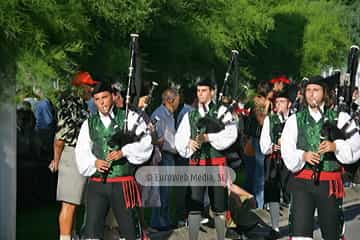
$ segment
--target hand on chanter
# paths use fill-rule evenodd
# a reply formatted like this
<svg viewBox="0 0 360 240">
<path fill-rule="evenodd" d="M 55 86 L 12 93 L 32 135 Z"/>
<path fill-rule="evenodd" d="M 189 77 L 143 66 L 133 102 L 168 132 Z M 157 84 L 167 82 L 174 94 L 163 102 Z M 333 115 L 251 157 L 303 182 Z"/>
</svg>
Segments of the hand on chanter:
<svg viewBox="0 0 360 240">
<path fill-rule="evenodd" d="M 115 150 L 110 152 L 109 152 L 106 159 L 108 161 L 113 161 L 121 159 L 123 156 L 123 154 L 121 150 Z"/>
<path fill-rule="evenodd" d="M 311 152 L 304 152 L 303 155 L 303 160 L 311 165 L 315 165 L 319 164 L 320 160 L 320 155 L 319 153 Z"/>
<path fill-rule="evenodd" d="M 277 144 L 273 144 L 272 147 L 272 151 L 275 152 L 280 151 L 281 150 L 281 146 Z"/>
<path fill-rule="evenodd" d="M 333 142 L 326 140 L 324 141 L 322 141 L 319 146 L 319 150 L 318 152 L 319 154 L 323 154 L 329 152 L 335 152 L 336 148 L 336 144 Z"/>
<path fill-rule="evenodd" d="M 200 148 L 200 144 L 195 140 L 190 139 L 188 143 L 188 147 L 192 150 L 191 151 L 195 152 L 196 151 Z"/>
<path fill-rule="evenodd" d="M 97 159 L 95 162 L 95 166 L 98 172 L 104 173 L 104 172 L 108 171 L 110 164 L 108 161 L 104 160 Z"/>
</svg>

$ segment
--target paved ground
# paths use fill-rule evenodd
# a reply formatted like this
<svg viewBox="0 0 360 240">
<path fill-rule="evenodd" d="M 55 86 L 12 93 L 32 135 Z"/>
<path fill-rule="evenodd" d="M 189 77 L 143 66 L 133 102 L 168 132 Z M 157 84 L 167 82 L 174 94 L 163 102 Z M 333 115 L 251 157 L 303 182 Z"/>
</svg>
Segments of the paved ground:
<svg viewBox="0 0 360 240">
<path fill-rule="evenodd" d="M 346 240 L 355 240 L 360 239 L 360 195 L 360 186 L 356 186 L 348 189 L 346 189 L 346 195 L 344 201 L 344 210 L 347 229 L 346 234 Z M 187 229 L 184 227 L 167 232 L 163 232 L 150 235 L 152 240 L 184 240 L 188 239 Z M 202 240 L 215 240 L 216 236 L 215 229 L 206 226 L 202 226 L 199 239 Z M 281 232 L 283 236 L 281 239 L 288 239 L 287 235 L 288 215 L 288 211 L 285 207 L 281 213 L 282 213 L 280 225 L 281 227 Z M 249 234 L 248 234 L 246 239 L 265 239 L 264 236 L 267 236 L 268 230 L 264 228 L 258 227 Z M 268 212 L 264 210 L 256 210 L 256 213 L 267 223 L 269 223 L 270 219 Z M 314 231 L 314 240 L 320 240 L 320 232 L 317 226 Z"/>
</svg>

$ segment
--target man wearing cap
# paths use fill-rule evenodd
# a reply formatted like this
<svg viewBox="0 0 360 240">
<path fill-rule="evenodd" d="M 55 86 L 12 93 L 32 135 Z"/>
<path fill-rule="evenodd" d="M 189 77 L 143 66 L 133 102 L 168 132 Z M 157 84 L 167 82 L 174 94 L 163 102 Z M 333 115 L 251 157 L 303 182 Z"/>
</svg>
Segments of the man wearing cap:
<svg viewBox="0 0 360 240">
<path fill-rule="evenodd" d="M 60 240 L 70 240 L 74 223 L 76 207 L 81 204 L 82 196 L 86 178 L 80 175 L 77 169 L 74 150 L 79 132 L 81 124 L 89 116 L 88 108 L 86 102 L 91 96 L 92 86 L 97 82 L 92 79 L 89 73 L 85 72 L 79 72 L 72 80 L 72 85 L 77 88 L 69 95 L 65 95 L 60 98 L 60 106 L 57 115 L 58 120 L 56 133 L 53 148 L 54 146 L 54 155 L 49 167 L 52 172 L 58 171 L 57 200 L 61 202 L 61 209 L 59 215 L 59 220 Z"/>
<path fill-rule="evenodd" d="M 274 78 L 269 81 L 269 83 L 273 85 L 273 91 L 278 92 L 282 90 L 285 86 L 290 84 L 292 82 L 289 79 L 282 75 L 281 76 Z"/>
<path fill-rule="evenodd" d="M 201 119 L 208 117 L 215 120 L 226 112 L 226 108 L 222 105 L 219 109 L 212 101 L 215 93 L 214 89 L 214 85 L 208 78 L 197 82 L 197 92 L 198 106 L 191 111 L 185 114 L 179 126 L 175 136 L 175 145 L 177 150 L 182 157 L 190 159 L 189 164 L 189 171 L 194 166 L 218 166 L 219 170 L 226 164 L 226 160 L 224 156 L 220 151 L 227 148 L 236 141 L 237 135 L 237 127 L 231 113 L 227 112 L 223 118 L 223 122 L 225 126 L 221 127 L 217 130 L 213 129 L 211 132 L 208 128 L 199 125 Z M 212 210 L 214 213 L 215 225 L 217 233 L 217 239 L 225 239 L 225 211 L 227 210 L 228 190 L 225 186 L 220 185 L 218 186 L 191 186 L 190 188 L 188 205 L 189 209 L 188 221 L 189 227 L 189 236 L 190 240 L 194 240 L 198 238 L 198 232 L 200 227 L 201 213 L 203 209 L 203 196 L 207 187 L 208 191 Z"/>
<path fill-rule="evenodd" d="M 292 239 L 312 239 L 313 235 L 314 221 L 314 213 L 316 208 L 318 213 L 318 219 L 323 239 L 328 240 L 339 240 L 342 233 L 343 220 L 342 209 L 342 203 L 344 195 L 344 190 L 342 180 L 342 169 L 340 164 L 348 164 L 357 160 L 354 157 L 354 151 L 358 149 L 360 141 L 359 132 L 344 140 L 340 139 L 331 140 L 321 133 L 324 124 L 332 123 L 340 129 L 350 117 L 348 114 L 342 112 L 338 113 L 328 107 L 328 94 L 330 83 L 320 76 L 316 76 L 309 79 L 305 86 L 305 99 L 306 107 L 301 111 L 289 117 L 285 124 L 281 140 L 281 154 L 286 166 L 292 173 L 290 180 L 290 190 L 292 198 L 289 219 L 290 235 Z M 352 123 L 350 128 L 355 128 L 354 123 Z"/>
<path fill-rule="evenodd" d="M 141 199 L 137 184 L 132 174 L 132 164 L 138 165 L 143 163 L 150 158 L 153 148 L 151 144 L 151 137 L 148 132 L 146 124 L 142 119 L 135 132 L 139 139 L 132 142 L 123 144 L 117 141 L 111 143 L 112 137 L 115 133 L 120 133 L 124 130 L 125 118 L 125 111 L 121 109 L 114 107 L 112 93 L 112 89 L 110 85 L 102 81 L 96 85 L 93 92 L 93 96 L 98 112 L 90 116 L 88 120 L 85 120 L 81 127 L 77 144 L 75 149 L 76 159 L 79 171 L 84 176 L 88 176 L 89 180 L 86 198 L 86 214 L 84 231 L 83 236 L 86 239 L 103 239 L 106 214 L 111 207 L 118 223 L 121 234 L 125 239 L 130 240 L 136 239 L 135 223 L 137 224 L 133 217 L 134 212 L 133 208 L 137 206 L 141 206 Z M 131 129 L 136 124 L 138 117 L 137 113 L 130 111 L 128 115 L 127 129 Z"/>
<path fill-rule="evenodd" d="M 265 174 L 264 201 L 269 204 L 272 227 L 273 229 L 271 233 L 275 238 L 280 236 L 279 231 L 280 207 L 280 202 L 281 190 L 286 188 L 286 181 L 280 181 L 287 178 L 288 172 L 282 161 L 280 154 L 280 144 L 281 146 L 280 138 L 286 120 L 289 116 L 291 103 L 290 94 L 290 88 L 286 87 L 275 94 L 274 98 L 275 108 L 275 113 L 271 113 L 265 117 L 260 138 L 260 144 L 261 152 L 266 155 L 265 162 Z"/>
</svg>

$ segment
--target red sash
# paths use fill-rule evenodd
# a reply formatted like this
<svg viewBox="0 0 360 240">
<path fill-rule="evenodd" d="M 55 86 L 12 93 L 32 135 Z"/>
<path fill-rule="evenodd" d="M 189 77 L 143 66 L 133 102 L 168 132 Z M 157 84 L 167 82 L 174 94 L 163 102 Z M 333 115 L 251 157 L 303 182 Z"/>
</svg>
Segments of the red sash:
<svg viewBox="0 0 360 240">
<path fill-rule="evenodd" d="M 217 157 L 218 158 L 199 159 L 201 160 L 190 159 L 189 164 L 191 166 L 218 166 L 219 168 L 219 174 L 221 182 L 225 187 L 227 183 L 225 181 L 226 177 L 226 173 L 224 169 L 224 166 L 226 166 L 226 158 L 224 157 Z"/>
<path fill-rule="evenodd" d="M 133 208 L 136 206 L 142 207 L 141 195 L 136 181 L 134 177 L 132 176 L 123 176 L 121 177 L 107 178 L 105 183 L 120 183 L 122 184 L 123 194 L 125 202 L 126 208 Z M 90 181 L 98 182 L 102 182 L 103 180 L 102 178 L 96 177 L 92 177 L 91 176 Z"/>
<path fill-rule="evenodd" d="M 345 194 L 344 188 L 342 180 L 342 173 L 341 171 L 333 172 L 329 172 L 321 171 L 319 174 L 319 180 L 322 181 L 329 181 L 329 196 L 333 195 L 337 198 L 342 198 L 346 195 Z M 295 178 L 306 179 L 311 180 L 313 175 L 313 171 L 308 169 L 304 169 L 294 174 Z"/>
</svg>

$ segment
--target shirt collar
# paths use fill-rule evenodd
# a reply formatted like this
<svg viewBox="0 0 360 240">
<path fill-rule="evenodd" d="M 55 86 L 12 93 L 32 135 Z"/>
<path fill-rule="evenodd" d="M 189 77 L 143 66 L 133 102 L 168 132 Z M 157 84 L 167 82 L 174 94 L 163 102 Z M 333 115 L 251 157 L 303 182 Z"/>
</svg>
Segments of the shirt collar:
<svg viewBox="0 0 360 240">
<path fill-rule="evenodd" d="M 105 115 L 99 111 L 98 110 L 101 119 L 105 119 L 110 117 L 108 116 L 110 115 L 111 119 L 112 118 L 114 118 L 114 105 L 112 105 L 109 111 L 109 114 L 109 115 L 106 115 Z"/>
<path fill-rule="evenodd" d="M 173 113 L 168 110 L 164 104 L 161 105 L 161 106 L 164 110 L 167 115 L 169 116 L 173 116 Z"/>
<path fill-rule="evenodd" d="M 288 119 L 290 111 L 288 110 L 286 113 L 282 114 L 277 113 L 277 114 L 279 117 L 279 119 L 286 120 Z M 285 119 L 282 119 L 283 118 Z"/>
<path fill-rule="evenodd" d="M 310 114 L 313 119 L 317 122 L 323 117 L 321 113 L 318 111 L 314 111 L 309 105 L 308 108 Z M 324 113 L 324 104 L 323 102 L 320 106 L 321 111 Z"/>
<path fill-rule="evenodd" d="M 209 111 L 209 106 L 210 108 L 212 104 L 212 100 L 209 100 L 208 102 L 204 104 L 208 111 Z M 199 103 L 198 104 L 198 108 L 201 109 L 203 108 L 203 104 Z"/>
</svg>

